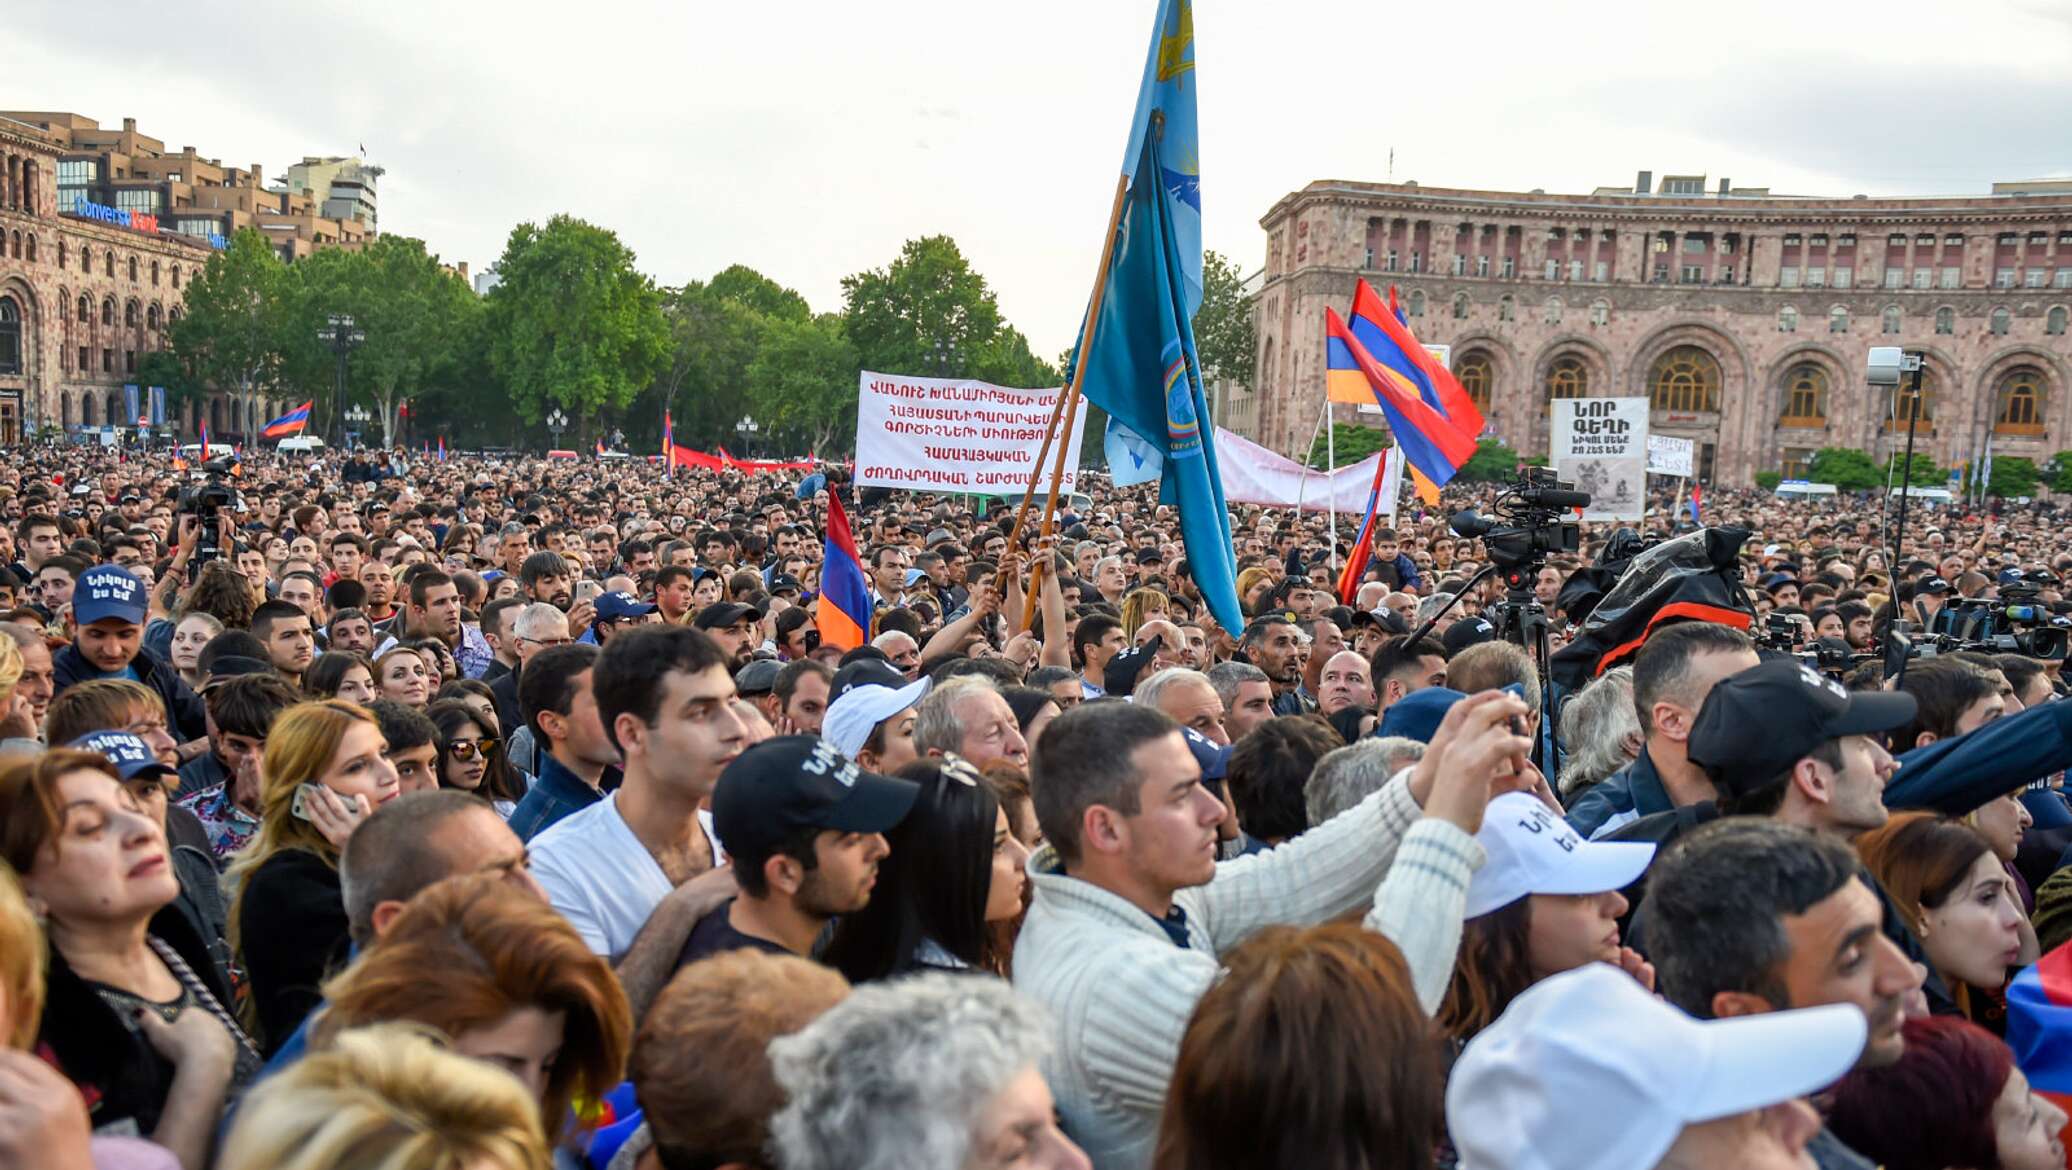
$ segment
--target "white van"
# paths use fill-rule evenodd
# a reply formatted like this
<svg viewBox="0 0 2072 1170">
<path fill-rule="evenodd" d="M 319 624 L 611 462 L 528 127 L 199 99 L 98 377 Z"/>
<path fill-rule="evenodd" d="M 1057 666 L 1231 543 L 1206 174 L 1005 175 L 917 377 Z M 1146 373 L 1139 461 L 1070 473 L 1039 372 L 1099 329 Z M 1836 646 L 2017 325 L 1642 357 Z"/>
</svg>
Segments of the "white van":
<svg viewBox="0 0 2072 1170">
<path fill-rule="evenodd" d="M 1903 494 L 1914 500 L 1939 505 L 1953 504 L 1956 500 L 1956 495 L 1946 488 L 1917 486 L 1907 487 L 1894 486 L 1888 493 L 1889 498 L 1896 498 Z"/>
<path fill-rule="evenodd" d="M 212 442 L 208 446 L 208 458 L 214 458 L 233 454 L 232 445 Z M 180 453 L 190 459 L 201 458 L 201 448 L 199 443 L 190 443 L 180 447 Z"/>
<path fill-rule="evenodd" d="M 1833 497 L 1838 494 L 1836 486 L 1832 484 L 1818 483 L 1802 480 L 1787 480 L 1779 483 L 1774 493 L 1780 499 L 1819 499 Z"/>
<path fill-rule="evenodd" d="M 292 454 L 315 455 L 322 454 L 326 445 L 320 437 L 309 435 L 295 435 L 281 440 L 276 448 L 278 454 Z"/>
</svg>

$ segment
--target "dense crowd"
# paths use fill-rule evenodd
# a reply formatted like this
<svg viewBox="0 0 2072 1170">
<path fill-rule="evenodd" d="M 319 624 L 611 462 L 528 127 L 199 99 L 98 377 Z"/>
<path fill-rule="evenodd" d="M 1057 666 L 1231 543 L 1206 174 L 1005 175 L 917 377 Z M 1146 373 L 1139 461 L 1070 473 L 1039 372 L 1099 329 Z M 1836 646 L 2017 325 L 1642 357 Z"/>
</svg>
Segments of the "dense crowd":
<svg viewBox="0 0 2072 1170">
<path fill-rule="evenodd" d="M 742 476 L 621 462 L 371 456 L 243 460 L 210 511 L 203 472 L 76 447 L 16 452 L 0 483 L 0 1167 L 267 1170 L 807 1170 L 921 1168 L 1645 1170 L 2064 1167 L 2060 1007 L 2022 982 L 2072 980 L 2072 806 L 2058 788 L 2072 736 L 2050 635 L 2072 543 L 2051 507 L 1915 512 L 1901 538 L 1879 511 L 1713 491 L 1700 530 L 1665 496 L 1629 536 L 1602 524 L 1507 584 L 1438 511 L 1406 506 L 1341 599 L 1336 578 L 1355 519 L 1240 505 L 1230 516 L 1244 628 L 1212 621 L 1156 489 L 1097 488 L 1015 541 L 1013 503 L 852 488 L 842 471 Z M 815 616 L 830 490 L 850 513 L 873 607 L 866 646 L 822 642 Z M 1702 560 L 1703 602 L 1638 588 L 1674 558 Z M 1528 599 L 1549 617 L 1550 664 L 1500 632 Z M 1491 496 L 1449 489 L 1447 511 Z"/>
</svg>

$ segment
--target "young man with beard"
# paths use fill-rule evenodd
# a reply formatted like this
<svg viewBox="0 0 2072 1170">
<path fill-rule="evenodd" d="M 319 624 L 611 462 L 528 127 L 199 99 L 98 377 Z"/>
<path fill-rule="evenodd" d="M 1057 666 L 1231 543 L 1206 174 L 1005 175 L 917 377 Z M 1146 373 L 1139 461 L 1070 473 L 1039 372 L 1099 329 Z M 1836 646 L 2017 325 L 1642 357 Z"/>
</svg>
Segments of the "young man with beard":
<svg viewBox="0 0 2072 1170">
<path fill-rule="evenodd" d="M 567 562 L 558 552 L 540 550 L 527 557 L 520 568 L 519 577 L 521 587 L 531 600 L 550 603 L 566 612 L 572 604 L 573 574 Z"/>
<path fill-rule="evenodd" d="M 266 647 L 270 664 L 285 679 L 299 689 L 304 675 L 314 658 L 315 644 L 310 615 L 299 606 L 289 601 L 273 600 L 260 605 L 253 613 L 249 629 Z"/>
<path fill-rule="evenodd" d="M 1253 664 L 1267 676 L 1274 693 L 1270 709 L 1275 716 L 1307 713 L 1314 709 L 1312 702 L 1304 697 L 1301 690 L 1300 644 L 1296 625 L 1285 614 L 1273 613 L 1257 619 L 1245 630 L 1241 645 Z"/>
<path fill-rule="evenodd" d="M 703 805 L 712 795 L 721 773 L 748 745 L 748 729 L 734 710 L 736 690 L 721 648 L 701 631 L 680 627 L 646 626 L 616 637 L 600 653 L 591 683 L 602 728 L 623 757 L 624 781 L 600 801 L 560 821 L 531 841 L 535 875 L 555 906 L 597 954 L 610 957 L 630 997 L 645 1003 L 673 969 L 692 926 L 711 907 L 705 896 L 716 886 L 734 882 L 730 870 L 699 880 L 725 863 Z"/>
<path fill-rule="evenodd" d="M 730 673 L 738 670 L 750 661 L 758 645 L 757 612 L 753 606 L 724 601 L 713 604 L 700 611 L 695 620 L 695 628 L 707 635 L 722 651 Z"/>
<path fill-rule="evenodd" d="M 678 967 L 717 953 L 747 948 L 809 957 L 815 940 L 834 917 L 860 911 L 868 904 L 878 865 L 890 851 L 883 834 L 899 823 L 913 804 L 920 787 L 909 781 L 863 772 L 829 742 L 817 736 L 797 735 L 770 739 L 748 749 L 722 772 L 712 800 L 715 829 L 731 846 L 740 894 L 703 916 L 688 934 Z"/>
</svg>

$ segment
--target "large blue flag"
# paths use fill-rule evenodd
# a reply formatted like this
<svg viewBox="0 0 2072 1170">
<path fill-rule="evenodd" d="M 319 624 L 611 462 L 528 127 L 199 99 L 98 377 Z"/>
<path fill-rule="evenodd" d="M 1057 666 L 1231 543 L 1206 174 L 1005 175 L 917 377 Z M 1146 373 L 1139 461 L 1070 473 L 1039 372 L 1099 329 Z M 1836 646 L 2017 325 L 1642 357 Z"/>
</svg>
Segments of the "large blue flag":
<svg viewBox="0 0 2072 1170">
<path fill-rule="evenodd" d="M 1091 340 L 1083 336 L 1072 363 L 1084 366 L 1082 392 L 1163 457 L 1161 500 L 1177 507 L 1191 574 L 1216 622 L 1234 634 L 1245 626 L 1235 587 L 1234 554 L 1191 321 L 1201 301 L 1201 239 L 1193 30 L 1190 0 L 1161 0 L 1123 169 L 1128 191 Z"/>
</svg>

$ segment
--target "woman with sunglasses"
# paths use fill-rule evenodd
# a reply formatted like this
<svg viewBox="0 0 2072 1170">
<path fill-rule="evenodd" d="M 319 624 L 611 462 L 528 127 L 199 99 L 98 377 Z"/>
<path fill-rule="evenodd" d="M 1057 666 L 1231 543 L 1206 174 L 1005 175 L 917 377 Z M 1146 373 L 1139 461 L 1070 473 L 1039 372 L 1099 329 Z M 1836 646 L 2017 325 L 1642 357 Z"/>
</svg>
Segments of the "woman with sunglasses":
<svg viewBox="0 0 2072 1170">
<path fill-rule="evenodd" d="M 469 704 L 456 700 L 442 700 L 431 705 L 426 713 L 437 729 L 439 787 L 469 791 L 488 801 L 500 816 L 508 818 L 522 792 L 500 750 L 494 724 Z"/>
</svg>

